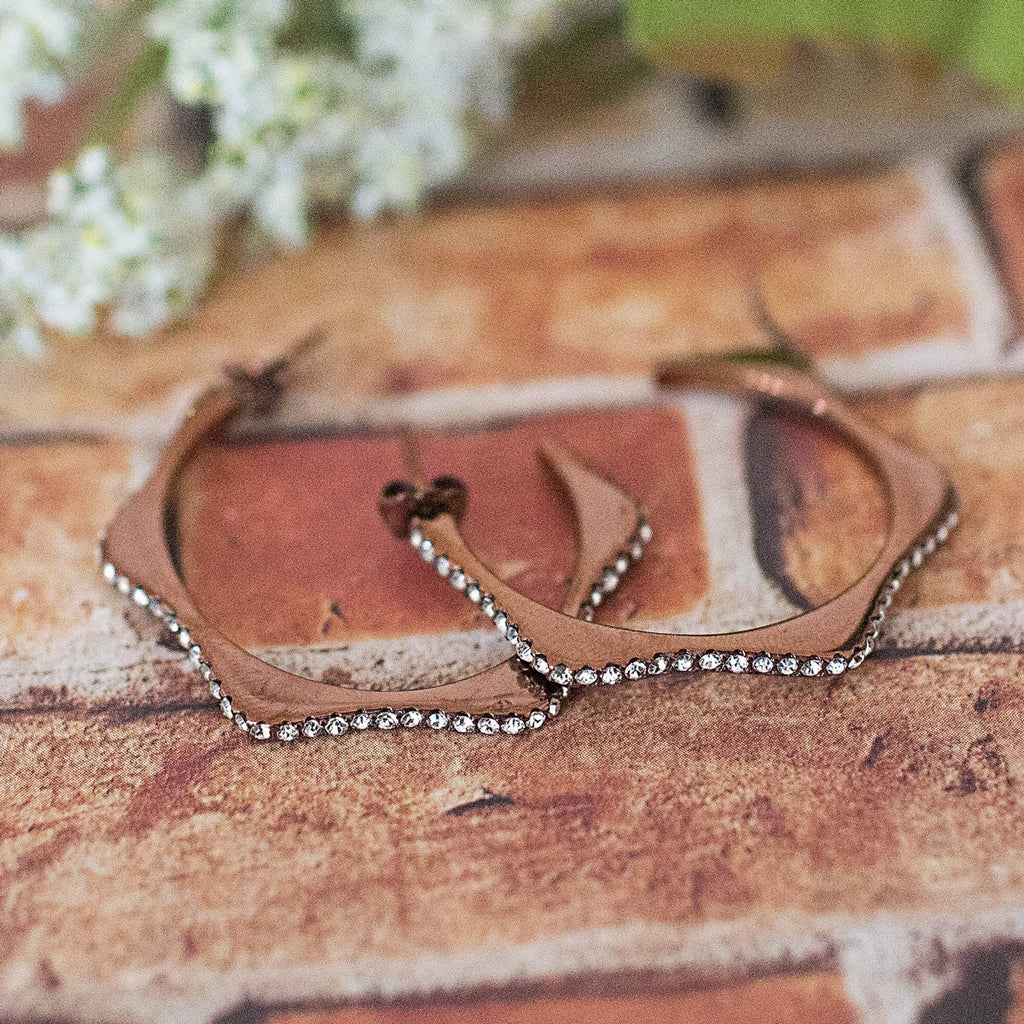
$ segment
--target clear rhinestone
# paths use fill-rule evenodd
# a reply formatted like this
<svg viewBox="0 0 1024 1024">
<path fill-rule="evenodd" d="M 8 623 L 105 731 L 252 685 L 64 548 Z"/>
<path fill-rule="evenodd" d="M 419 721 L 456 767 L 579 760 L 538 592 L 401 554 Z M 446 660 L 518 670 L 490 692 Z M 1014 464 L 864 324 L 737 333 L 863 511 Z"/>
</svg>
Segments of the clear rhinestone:
<svg viewBox="0 0 1024 1024">
<path fill-rule="evenodd" d="M 173 634 L 177 635 L 182 627 L 174 617 L 168 617 L 166 624 L 166 629 Z"/>
<path fill-rule="evenodd" d="M 749 660 L 746 654 L 742 652 L 734 652 L 727 657 L 725 664 L 728 671 L 735 673 L 739 673 L 746 672 L 749 667 Z"/>
<path fill-rule="evenodd" d="M 200 663 L 199 669 L 204 679 L 208 682 L 212 679 L 212 668 L 208 662 L 204 661 Z"/>
<path fill-rule="evenodd" d="M 534 654 L 532 666 L 535 671 L 542 675 L 547 676 L 550 670 L 550 666 L 546 658 L 542 655 Z"/>
<path fill-rule="evenodd" d="M 149 603 L 149 598 L 145 591 L 141 587 L 136 587 L 132 594 L 132 599 L 136 605 L 143 607 L 147 607 Z"/>
<path fill-rule="evenodd" d="M 607 664 L 601 673 L 601 683 L 605 685 L 614 685 L 621 681 L 623 675 L 622 670 L 618 665 L 612 664 Z"/>
<path fill-rule="evenodd" d="M 519 630 L 517 625 L 513 624 L 509 624 L 506 628 L 505 633 L 506 639 L 511 643 L 516 644 L 519 639 Z"/>
<path fill-rule="evenodd" d="M 223 696 L 221 682 L 214 678 L 209 679 L 209 689 L 212 696 L 217 700 L 221 700 Z"/>
<path fill-rule="evenodd" d="M 645 521 L 640 525 L 638 533 L 640 541 L 645 545 L 649 543 L 653 537 L 653 531 L 651 526 Z"/>
<path fill-rule="evenodd" d="M 598 678 L 597 673 L 594 669 L 589 666 L 583 666 L 573 674 L 573 680 L 577 685 L 586 686 L 595 684 Z"/>
<path fill-rule="evenodd" d="M 484 735 L 495 735 L 499 730 L 499 723 L 494 717 L 486 715 L 479 717 L 476 724 L 478 732 Z"/>
<path fill-rule="evenodd" d="M 527 641 L 521 641 L 517 644 L 516 651 L 516 656 L 523 662 L 528 664 L 534 662 L 534 656 L 531 644 Z"/>
<path fill-rule="evenodd" d="M 643 551 L 643 545 L 636 543 L 630 548 L 629 554 L 632 561 L 636 562 L 642 557 Z"/>
<path fill-rule="evenodd" d="M 593 605 L 586 601 L 580 608 L 578 614 L 578 618 L 587 622 L 593 622 L 595 613 Z"/>
<path fill-rule="evenodd" d="M 178 641 L 181 647 L 186 650 L 191 646 L 191 635 L 187 629 L 180 629 L 178 636 Z"/>
<path fill-rule="evenodd" d="M 377 714 L 374 720 L 374 723 L 377 729 L 386 731 L 396 729 L 399 724 L 399 717 L 393 710 L 387 709 Z"/>
<path fill-rule="evenodd" d="M 359 711 L 351 716 L 350 724 L 352 728 L 360 731 L 368 729 L 372 723 L 372 717 L 367 711 Z"/>
<path fill-rule="evenodd" d="M 414 527 L 410 533 L 409 540 L 413 547 L 418 549 L 422 546 L 424 539 L 422 531 L 419 527 Z"/>
<path fill-rule="evenodd" d="M 627 555 L 623 554 L 617 560 L 614 567 L 616 573 L 621 577 L 628 569 L 630 565 L 630 560 Z"/>
<path fill-rule="evenodd" d="M 937 543 L 943 544 L 948 540 L 949 530 L 947 526 L 944 524 L 937 529 L 935 536 Z"/>
<path fill-rule="evenodd" d="M 256 740 L 269 740 L 271 733 L 270 726 L 264 722 L 252 723 L 249 731 L 252 738 Z"/>
<path fill-rule="evenodd" d="M 817 657 L 811 657 L 804 661 L 800 670 L 802 675 L 807 676 L 816 676 L 821 673 L 823 666 L 822 660 Z"/>
<path fill-rule="evenodd" d="M 645 676 L 647 672 L 647 666 L 645 660 L 634 658 L 629 661 L 624 668 L 623 673 L 626 679 L 635 681 Z"/>
<path fill-rule="evenodd" d="M 495 605 L 493 596 L 489 594 L 484 594 L 480 600 L 480 610 L 489 617 L 493 617 L 495 613 Z"/>
<path fill-rule="evenodd" d="M 197 671 L 203 663 L 202 660 L 202 653 L 200 647 L 197 645 L 192 645 L 188 652 L 188 660 Z"/>
<path fill-rule="evenodd" d="M 549 700 L 548 709 L 548 715 L 551 717 L 555 717 L 560 713 L 561 707 L 561 699 L 557 697 L 553 697 Z"/>
<path fill-rule="evenodd" d="M 762 674 L 769 673 L 774 669 L 774 661 L 771 655 L 766 652 L 761 652 L 753 658 L 752 665 L 754 671 Z"/>
<path fill-rule="evenodd" d="M 825 666 L 826 671 L 830 674 L 837 675 L 845 671 L 848 666 L 848 662 L 844 656 L 835 653 Z"/>
<path fill-rule="evenodd" d="M 451 724 L 453 729 L 458 733 L 464 734 L 473 732 L 475 728 L 475 724 L 471 716 L 463 712 L 452 717 Z"/>
<path fill-rule="evenodd" d="M 711 650 L 705 652 L 700 656 L 699 665 L 702 670 L 709 671 L 717 670 L 722 664 L 722 655 L 717 651 Z"/>
<path fill-rule="evenodd" d="M 609 569 L 603 575 L 600 586 L 605 593 L 610 593 L 617 587 L 620 581 L 619 575 L 613 570 Z"/>
<path fill-rule="evenodd" d="M 504 719 L 501 725 L 501 730 L 507 734 L 514 735 L 521 733 L 526 728 L 526 724 L 523 718 L 517 715 L 513 715 Z"/>
<path fill-rule="evenodd" d="M 433 563 L 435 557 L 434 545 L 430 540 L 424 539 L 420 547 L 420 553 L 423 560 L 428 563 Z"/>
<path fill-rule="evenodd" d="M 125 576 L 118 576 L 116 583 L 116 587 L 119 592 L 126 596 L 132 591 L 132 585 L 129 579 Z"/>
<path fill-rule="evenodd" d="M 546 722 L 546 716 L 544 712 L 538 709 L 534 709 L 529 715 L 526 722 L 527 727 L 534 730 L 540 728 Z"/>
<path fill-rule="evenodd" d="M 103 566 L 102 573 L 107 582 L 112 583 L 117 579 L 117 573 L 116 568 L 113 564 L 108 562 Z"/>
<path fill-rule="evenodd" d="M 231 700 L 228 696 L 223 696 L 220 702 L 220 705 L 222 713 L 226 718 L 231 719 L 233 716 L 233 712 Z"/>
<path fill-rule="evenodd" d="M 240 712 L 236 712 L 233 717 L 234 724 L 242 731 L 248 731 L 248 724 L 245 715 Z"/>
<path fill-rule="evenodd" d="M 863 646 L 865 656 L 869 656 L 874 651 L 875 643 L 875 637 L 869 635 L 864 639 Z"/>
<path fill-rule="evenodd" d="M 415 709 L 407 709 L 402 713 L 400 721 L 403 728 L 416 728 L 422 723 L 424 715 L 419 710 Z"/>
<path fill-rule="evenodd" d="M 550 678 L 555 684 L 563 686 L 568 685 L 572 679 L 572 673 L 565 664 L 558 664 L 550 671 Z"/>
<path fill-rule="evenodd" d="M 925 541 L 923 546 L 925 554 L 929 556 L 935 552 L 937 546 L 937 542 L 935 536 L 929 536 Z"/>
<path fill-rule="evenodd" d="M 440 731 L 446 729 L 449 723 L 448 715 L 444 711 L 438 710 L 434 710 L 426 717 L 427 724 L 431 729 Z"/>
<path fill-rule="evenodd" d="M 959 515 L 957 511 L 952 511 L 949 515 L 946 521 L 948 525 L 949 529 L 953 529 L 958 525 L 959 519 Z"/>
<path fill-rule="evenodd" d="M 302 726 L 302 732 L 305 737 L 312 738 L 316 736 L 321 730 L 321 723 L 316 718 L 310 717 L 305 720 Z"/>
<path fill-rule="evenodd" d="M 924 560 L 925 554 L 922 548 L 919 547 L 914 549 L 911 558 L 913 567 L 917 568 L 921 566 Z"/>
<path fill-rule="evenodd" d="M 856 648 L 850 659 L 848 667 L 851 669 L 856 669 L 860 667 L 868 655 L 869 652 L 864 648 Z"/>
<path fill-rule="evenodd" d="M 471 580 L 467 582 L 466 591 L 466 595 L 473 603 L 477 604 L 481 601 L 482 595 L 478 581 Z"/>
<path fill-rule="evenodd" d="M 349 722 L 344 716 L 338 715 L 331 715 L 326 720 L 324 724 L 324 731 L 329 735 L 336 737 L 340 736 L 347 732 L 349 727 Z"/>
<path fill-rule="evenodd" d="M 672 669 L 677 672 L 684 672 L 692 670 L 694 663 L 694 657 L 691 652 L 684 650 L 680 650 L 672 657 Z"/>
<path fill-rule="evenodd" d="M 495 614 L 493 621 L 495 627 L 501 635 L 505 635 L 509 624 L 505 613 L 500 611 Z"/>
<path fill-rule="evenodd" d="M 464 572 L 461 568 L 457 567 L 450 572 L 449 581 L 453 588 L 459 591 L 465 591 L 467 586 L 467 578 Z"/>
<path fill-rule="evenodd" d="M 439 575 L 443 577 L 447 577 L 451 568 L 450 560 L 446 556 L 442 555 L 436 559 L 435 568 Z"/>
<path fill-rule="evenodd" d="M 799 667 L 798 659 L 794 656 L 789 654 L 779 658 L 775 668 L 781 675 L 791 675 L 795 673 Z"/>
<path fill-rule="evenodd" d="M 278 726 L 276 732 L 277 739 L 289 742 L 295 740 L 299 734 L 299 729 L 294 723 L 286 722 Z"/>
<path fill-rule="evenodd" d="M 591 592 L 589 599 L 590 604 L 595 608 L 599 606 L 603 602 L 604 595 L 600 588 L 595 587 Z"/>
<path fill-rule="evenodd" d="M 657 653 L 647 662 L 646 669 L 648 675 L 658 675 L 667 671 L 669 666 L 669 656 L 663 653 Z"/>
</svg>

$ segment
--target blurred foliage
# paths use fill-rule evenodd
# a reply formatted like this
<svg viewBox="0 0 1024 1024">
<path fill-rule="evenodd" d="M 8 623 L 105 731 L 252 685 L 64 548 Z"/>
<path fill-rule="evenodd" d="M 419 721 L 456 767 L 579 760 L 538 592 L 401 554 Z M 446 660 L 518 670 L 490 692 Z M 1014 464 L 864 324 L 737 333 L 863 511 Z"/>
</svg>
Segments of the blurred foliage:
<svg viewBox="0 0 1024 1024">
<path fill-rule="evenodd" d="M 639 51 L 677 69 L 727 78 L 769 76 L 778 68 L 781 50 L 794 39 L 811 39 L 826 46 L 864 43 L 893 49 L 962 67 L 982 81 L 1017 99 L 1024 99 L 1024 2 L 1020 0 L 756 0 L 627 0 L 628 34 Z M 727 49 L 736 46 L 743 52 L 740 62 Z"/>
</svg>

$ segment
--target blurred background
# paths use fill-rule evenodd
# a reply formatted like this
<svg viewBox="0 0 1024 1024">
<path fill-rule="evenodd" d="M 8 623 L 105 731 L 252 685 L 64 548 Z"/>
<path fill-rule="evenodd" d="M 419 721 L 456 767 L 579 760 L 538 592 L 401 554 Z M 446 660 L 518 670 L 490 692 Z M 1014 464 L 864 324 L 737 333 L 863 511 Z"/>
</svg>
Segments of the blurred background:
<svg viewBox="0 0 1024 1024">
<path fill-rule="evenodd" d="M 827 0 L 772 4 L 689 0 L 352 0 L 326 4 L 308 0 L 34 0 L 26 4 L 6 0 L 0 18 L 0 270 L 0 345 L 36 359 L 42 355 L 48 333 L 87 337 L 97 329 L 143 338 L 193 311 L 214 277 L 268 253 L 307 244 L 318 223 L 412 211 L 447 191 L 498 193 L 673 175 L 707 177 L 937 154 L 957 161 L 991 138 L 1017 130 L 1024 96 L 1024 13 L 1011 0 L 951 0 L 930 4 Z"/>
</svg>

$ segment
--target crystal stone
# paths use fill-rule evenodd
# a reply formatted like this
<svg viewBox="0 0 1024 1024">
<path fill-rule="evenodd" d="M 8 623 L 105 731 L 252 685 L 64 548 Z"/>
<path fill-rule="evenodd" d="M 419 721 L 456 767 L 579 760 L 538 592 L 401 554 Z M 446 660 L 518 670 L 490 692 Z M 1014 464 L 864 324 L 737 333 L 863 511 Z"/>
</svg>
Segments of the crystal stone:
<svg viewBox="0 0 1024 1024">
<path fill-rule="evenodd" d="M 276 735 L 279 740 L 291 742 L 299 736 L 299 729 L 294 723 L 286 722 L 279 725 L 276 731 Z"/>
<path fill-rule="evenodd" d="M 621 669 L 618 665 L 612 664 L 607 664 L 601 673 L 601 683 L 605 685 L 616 685 L 622 678 L 623 674 Z"/>
<path fill-rule="evenodd" d="M 647 667 L 646 662 L 641 659 L 634 658 L 627 663 L 624 669 L 624 678 L 634 681 L 643 678 L 647 672 Z"/>
<path fill-rule="evenodd" d="M 672 669 L 677 672 L 684 672 L 692 670 L 694 662 L 694 658 L 692 653 L 685 650 L 681 650 L 674 655 L 672 659 Z"/>
<path fill-rule="evenodd" d="M 716 651 L 706 651 L 700 656 L 699 663 L 701 669 L 707 671 L 717 670 L 722 664 L 722 657 L 720 653 Z"/>
<path fill-rule="evenodd" d="M 454 716 L 451 723 L 453 728 L 456 732 L 464 734 L 474 731 L 475 725 L 471 716 L 465 713 L 461 713 Z"/>
<path fill-rule="evenodd" d="M 734 652 L 727 657 L 725 665 L 728 671 L 735 673 L 741 673 L 747 671 L 749 664 L 749 660 L 746 654 L 742 652 Z"/>
<path fill-rule="evenodd" d="M 477 730 L 484 735 L 495 735 L 499 730 L 499 723 L 494 717 L 485 715 L 480 717 L 477 721 Z"/>
<path fill-rule="evenodd" d="M 416 728 L 423 722 L 423 715 L 418 709 L 406 709 L 401 716 L 401 725 L 405 728 Z"/>
<path fill-rule="evenodd" d="M 377 714 L 374 720 L 374 723 L 377 729 L 388 731 L 396 728 L 399 724 L 399 716 L 392 710 L 388 709 Z"/>
<path fill-rule="evenodd" d="M 594 669 L 589 666 L 583 666 L 574 673 L 573 680 L 577 685 L 586 686 L 595 684 L 598 678 L 597 673 Z"/>
<path fill-rule="evenodd" d="M 426 720 L 429 727 L 434 730 L 443 730 L 448 726 L 449 720 L 448 716 L 444 711 L 438 710 L 434 710 L 428 715 Z"/>
<path fill-rule="evenodd" d="M 326 720 L 324 726 L 324 731 L 329 735 L 337 737 L 343 735 L 349 729 L 349 723 L 345 717 L 338 715 L 331 715 Z"/>
<path fill-rule="evenodd" d="M 302 732 L 305 737 L 312 738 L 319 734 L 321 727 L 321 723 L 315 718 L 307 718 L 302 725 Z"/>
<path fill-rule="evenodd" d="M 508 717 L 502 722 L 501 727 L 502 731 L 510 735 L 515 735 L 521 733 L 526 728 L 526 724 L 523 718 L 517 715 L 513 715 Z"/>
</svg>

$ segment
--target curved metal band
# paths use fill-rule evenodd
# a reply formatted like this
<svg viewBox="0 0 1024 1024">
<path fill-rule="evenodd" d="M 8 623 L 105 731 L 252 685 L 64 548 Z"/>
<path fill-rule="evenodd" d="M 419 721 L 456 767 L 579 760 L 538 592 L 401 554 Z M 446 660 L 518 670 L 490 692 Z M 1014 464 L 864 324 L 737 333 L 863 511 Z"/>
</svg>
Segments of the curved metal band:
<svg viewBox="0 0 1024 1024">
<path fill-rule="evenodd" d="M 644 631 L 585 621 L 561 613 L 522 596 L 490 570 L 465 541 L 457 521 L 450 514 L 419 522 L 419 529 L 435 550 L 473 575 L 493 594 L 496 605 L 530 642 L 532 652 L 543 652 L 547 661 L 572 674 L 575 681 L 595 682 L 602 665 L 624 669 L 632 662 L 639 677 L 651 663 L 664 672 L 664 661 L 677 649 L 711 655 L 708 666 L 736 671 L 774 671 L 754 666 L 755 651 L 795 656 L 805 676 L 844 670 L 863 661 L 874 641 L 859 649 L 851 645 L 873 610 L 886 604 L 912 565 L 923 559 L 914 544 L 935 548 L 933 531 L 939 528 L 941 540 L 956 518 L 939 525 L 956 505 L 955 491 L 941 470 L 853 412 L 807 373 L 774 363 L 759 365 L 727 358 L 694 361 L 666 367 L 658 379 L 666 389 L 714 390 L 783 406 L 837 432 L 872 466 L 884 484 L 888 513 L 887 538 L 873 562 L 857 581 L 819 607 L 771 625 L 731 633 L 688 635 Z M 738 657 L 726 665 L 730 650 Z"/>
<path fill-rule="evenodd" d="M 511 659 L 472 676 L 441 685 L 409 691 L 371 691 L 313 681 L 268 664 L 230 641 L 195 604 L 173 559 L 168 534 L 168 516 L 182 468 L 199 446 L 241 413 L 254 408 L 253 387 L 247 402 L 244 389 L 226 383 L 200 397 L 172 438 L 149 479 L 119 510 L 99 545 L 103 573 L 118 590 L 152 612 L 168 626 L 209 682 L 226 715 L 256 738 L 286 739 L 374 726 L 383 729 L 422 725 L 438 729 L 451 727 L 461 732 L 514 732 L 536 727 L 558 711 L 562 691 Z M 582 517 L 580 545 L 592 554 L 577 566 L 577 577 L 564 608 L 567 619 L 577 610 L 588 580 L 579 574 L 597 573 L 605 561 L 616 556 L 636 527 L 639 511 L 624 493 L 605 483 L 598 502 L 598 516 Z"/>
</svg>

